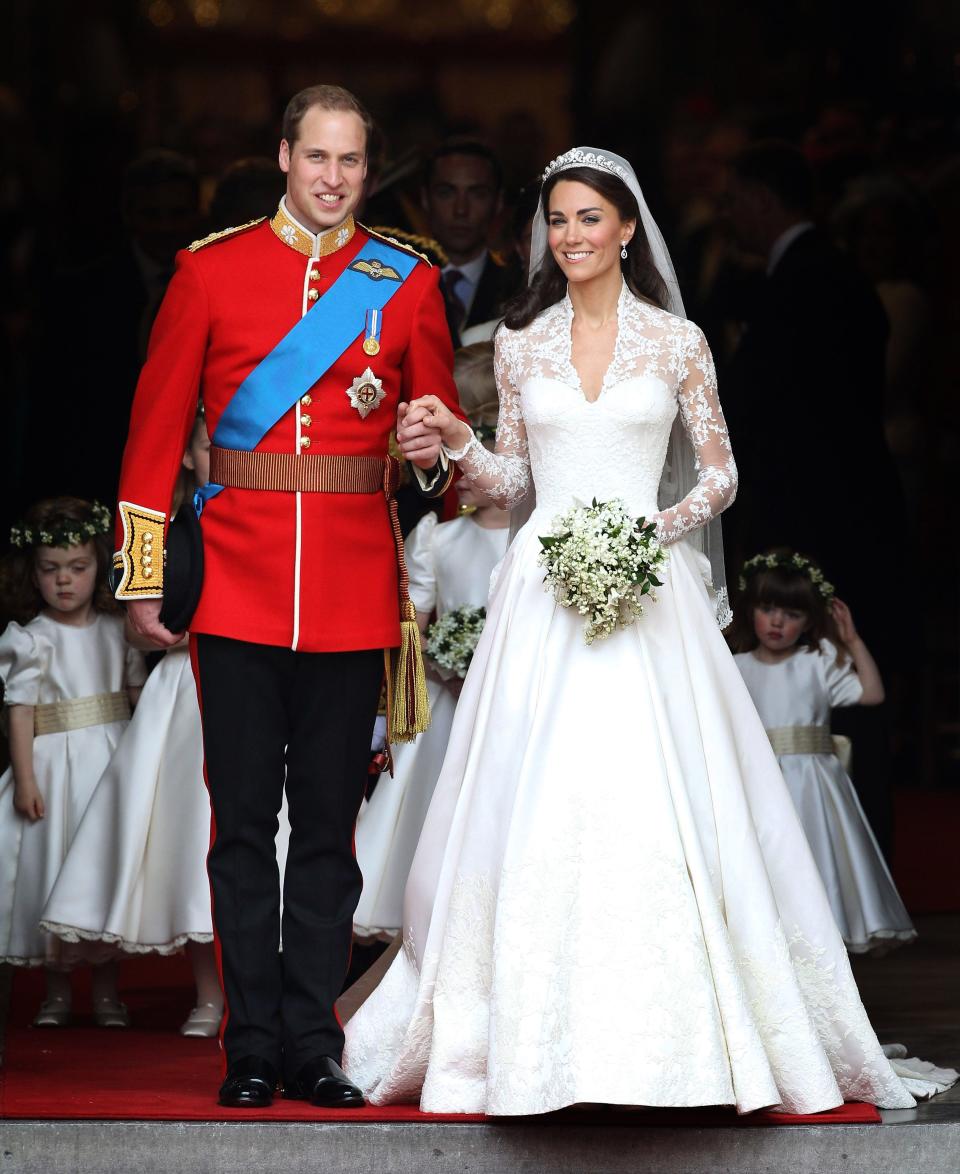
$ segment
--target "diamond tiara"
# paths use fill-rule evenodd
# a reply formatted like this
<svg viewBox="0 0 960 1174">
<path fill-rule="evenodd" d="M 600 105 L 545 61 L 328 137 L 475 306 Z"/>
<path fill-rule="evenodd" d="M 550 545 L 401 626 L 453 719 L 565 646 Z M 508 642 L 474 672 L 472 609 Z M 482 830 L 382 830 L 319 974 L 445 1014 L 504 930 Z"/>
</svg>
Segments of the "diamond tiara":
<svg viewBox="0 0 960 1174">
<path fill-rule="evenodd" d="M 579 148 L 570 150 L 554 159 L 545 169 L 542 176 L 542 181 L 546 180 L 550 175 L 558 171 L 578 166 L 584 166 L 607 170 L 626 182 L 628 178 L 626 169 L 612 160 L 600 154 L 592 152 L 586 152 Z"/>
</svg>

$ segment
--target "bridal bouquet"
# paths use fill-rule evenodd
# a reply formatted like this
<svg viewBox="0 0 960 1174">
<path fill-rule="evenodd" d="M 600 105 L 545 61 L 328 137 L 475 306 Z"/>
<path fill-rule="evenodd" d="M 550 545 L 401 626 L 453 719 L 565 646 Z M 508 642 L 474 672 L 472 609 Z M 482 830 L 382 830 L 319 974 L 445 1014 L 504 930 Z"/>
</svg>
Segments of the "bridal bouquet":
<svg viewBox="0 0 960 1174">
<path fill-rule="evenodd" d="M 662 584 L 656 573 L 665 562 L 666 554 L 656 537 L 654 524 L 630 515 L 622 499 L 615 498 L 607 502 L 593 501 L 591 506 L 579 505 L 554 520 L 550 535 L 539 537 L 543 547 L 538 562 L 547 569 L 543 582 L 550 584 L 555 598 L 561 606 L 575 608 L 586 620 L 584 636 L 587 644 L 633 622 L 643 614 L 642 597 L 656 598 L 651 589 Z"/>
<path fill-rule="evenodd" d="M 485 621 L 485 607 L 462 606 L 446 613 L 427 627 L 425 635 L 425 650 L 437 666 L 460 678 L 465 678 Z"/>
</svg>

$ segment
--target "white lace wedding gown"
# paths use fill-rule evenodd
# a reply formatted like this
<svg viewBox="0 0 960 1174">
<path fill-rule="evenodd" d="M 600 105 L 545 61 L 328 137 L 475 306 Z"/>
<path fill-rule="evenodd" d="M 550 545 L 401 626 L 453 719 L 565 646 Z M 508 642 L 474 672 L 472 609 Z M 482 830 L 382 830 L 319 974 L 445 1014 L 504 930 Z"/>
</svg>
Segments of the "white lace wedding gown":
<svg viewBox="0 0 960 1174">
<path fill-rule="evenodd" d="M 708 349 L 696 326 L 636 300 L 623 289 L 615 354 L 596 402 L 586 400 L 571 360 L 572 305 L 565 298 L 520 332 L 499 331 L 495 350 L 501 408 L 497 456 L 471 443 L 460 464 L 468 476 L 511 505 L 535 482 L 537 508 L 505 556 L 456 715 L 444 764 L 404 896 L 405 944 L 379 986 L 347 1025 L 346 1070 L 376 1104 L 420 1100 L 423 1110 L 531 1115 L 582 1102 L 662 1106 L 735 1105 L 741 1113 L 769 1105 L 807 1114 L 853 1099 L 906 1108 L 914 1099 L 886 1060 L 866 1016 L 816 868 L 761 722 L 716 623 L 700 557 L 681 538 L 729 504 L 737 482 Z M 557 606 L 543 584 L 538 538 L 573 502 L 622 496 L 635 515 L 653 516 L 670 429 L 678 408 L 698 455 L 699 485 L 679 506 L 660 515 L 659 530 L 670 547 L 665 583 L 639 622 L 587 647 L 580 615 Z"/>
</svg>

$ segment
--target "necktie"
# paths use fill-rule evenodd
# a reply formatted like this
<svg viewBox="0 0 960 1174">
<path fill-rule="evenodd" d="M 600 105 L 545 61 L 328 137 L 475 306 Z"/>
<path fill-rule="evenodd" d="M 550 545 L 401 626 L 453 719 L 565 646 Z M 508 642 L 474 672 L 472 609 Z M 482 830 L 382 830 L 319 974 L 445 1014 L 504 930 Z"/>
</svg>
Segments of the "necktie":
<svg viewBox="0 0 960 1174">
<path fill-rule="evenodd" d="M 455 327 L 459 330 L 466 316 L 466 306 L 457 291 L 457 285 L 464 279 L 464 275 L 459 269 L 452 269 L 443 273 L 442 278 L 446 299 L 451 309 Z"/>
</svg>

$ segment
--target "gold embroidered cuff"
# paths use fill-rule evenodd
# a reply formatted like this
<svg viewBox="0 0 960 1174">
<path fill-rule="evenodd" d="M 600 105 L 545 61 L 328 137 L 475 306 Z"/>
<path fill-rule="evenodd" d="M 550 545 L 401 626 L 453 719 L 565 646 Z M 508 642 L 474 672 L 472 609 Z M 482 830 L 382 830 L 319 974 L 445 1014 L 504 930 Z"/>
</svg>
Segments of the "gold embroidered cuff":
<svg viewBox="0 0 960 1174">
<path fill-rule="evenodd" d="M 118 580 L 114 595 L 119 600 L 162 598 L 163 588 L 165 513 L 122 501 L 118 506 L 123 528 L 122 548 L 114 554 L 114 567 Z"/>
<path fill-rule="evenodd" d="M 409 462 L 409 468 L 413 471 L 419 491 L 423 497 L 436 498 L 442 496 L 452 483 L 454 472 L 454 467 L 442 450 L 438 462 L 430 469 L 425 470 Z"/>
</svg>

